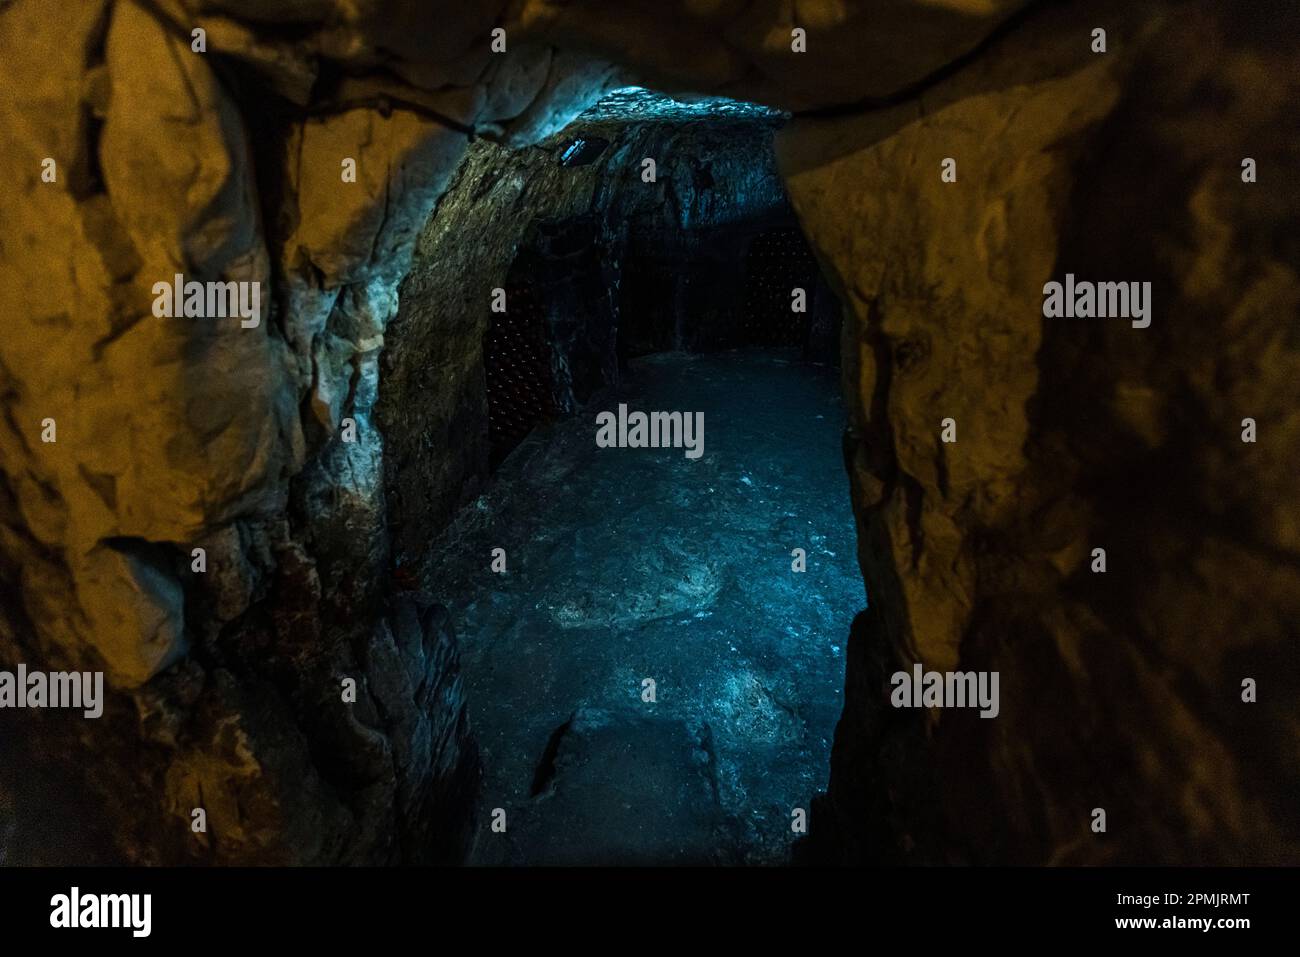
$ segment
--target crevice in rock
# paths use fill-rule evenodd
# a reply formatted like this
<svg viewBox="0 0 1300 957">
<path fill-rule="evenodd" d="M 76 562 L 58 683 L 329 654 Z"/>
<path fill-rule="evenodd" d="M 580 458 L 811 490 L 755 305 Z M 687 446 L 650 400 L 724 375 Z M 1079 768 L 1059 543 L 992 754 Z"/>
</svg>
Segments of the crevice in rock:
<svg viewBox="0 0 1300 957">
<path fill-rule="evenodd" d="M 569 730 L 573 722 L 572 714 L 567 720 L 556 728 L 551 734 L 541 757 L 535 769 L 530 790 L 530 796 L 535 798 L 543 794 L 551 784 L 556 772 L 555 762 L 563 737 Z"/>
</svg>

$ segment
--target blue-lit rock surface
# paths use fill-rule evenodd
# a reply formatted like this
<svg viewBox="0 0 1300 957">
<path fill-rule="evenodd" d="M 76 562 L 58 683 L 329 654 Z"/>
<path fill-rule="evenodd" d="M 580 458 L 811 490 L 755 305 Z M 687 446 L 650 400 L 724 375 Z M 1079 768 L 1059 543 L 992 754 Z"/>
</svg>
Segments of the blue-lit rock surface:
<svg viewBox="0 0 1300 957">
<path fill-rule="evenodd" d="M 766 291 L 789 319 L 790 288 L 808 289 L 811 316 L 834 328 L 824 357 L 834 356 L 840 309 L 812 266 L 803 276 L 771 269 L 761 256 L 763 246 L 800 233 L 777 170 L 772 142 L 780 118 L 765 107 L 718 98 L 687 104 L 633 87 L 609 94 L 565 129 L 528 149 L 509 150 L 482 138 L 472 143 L 451 186 L 421 233 L 383 353 L 376 421 L 384 436 L 387 512 L 398 564 L 406 564 L 465 501 L 477 494 L 500 442 L 487 425 L 496 386 L 521 387 L 521 375 L 494 377 L 499 326 L 516 323 L 548 341 L 536 359 L 543 370 L 527 410 L 495 408 L 493 428 L 514 437 L 527 433 L 542 403 L 567 413 L 586 403 L 594 388 L 615 382 L 615 357 L 673 350 L 706 351 L 752 345 L 783 346 L 790 342 L 756 337 L 747 324 L 754 319 L 753 299 L 767 279 L 785 284 Z M 494 315 L 483 304 L 494 286 L 509 293 L 508 315 Z M 656 182 L 642 180 L 644 158 L 657 160 Z"/>
<path fill-rule="evenodd" d="M 826 786 L 831 738 L 842 704 L 844 638 L 851 618 L 864 604 L 840 440 L 843 417 L 835 373 L 777 353 L 735 352 L 709 356 L 669 353 L 635 360 L 619 391 L 574 417 L 535 433 L 504 463 L 485 495 L 461 513 L 442 539 L 430 543 L 425 582 L 431 597 L 448 605 L 463 647 L 466 694 L 486 765 L 479 863 L 674 862 L 780 862 L 792 843 L 791 812 Z M 595 444 L 595 413 L 623 402 L 634 410 L 704 412 L 704 454 L 693 461 L 680 449 L 600 449 Z M 507 833 L 493 834 L 486 824 L 497 807 L 507 811 Z M 507 573 L 490 572 L 490 552 L 506 549 Z M 807 572 L 793 573 L 791 551 L 806 549 Z M 655 680 L 655 703 L 641 700 L 645 678 Z"/>
<path fill-rule="evenodd" d="M 778 123 L 788 118 L 788 113 L 759 104 L 722 97 L 701 96 L 677 98 L 636 86 L 629 86 L 612 90 L 577 118 L 577 122 L 624 121 L 687 122 L 692 120 L 718 123 L 733 119 L 743 121 L 763 120 Z"/>
</svg>

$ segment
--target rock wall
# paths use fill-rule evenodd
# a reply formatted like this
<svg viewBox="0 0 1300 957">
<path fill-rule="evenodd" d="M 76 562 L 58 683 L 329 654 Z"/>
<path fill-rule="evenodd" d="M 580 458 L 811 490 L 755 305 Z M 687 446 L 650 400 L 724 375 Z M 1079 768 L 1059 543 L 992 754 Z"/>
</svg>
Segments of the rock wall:
<svg viewBox="0 0 1300 957">
<path fill-rule="evenodd" d="M 1287 171 L 1297 157 L 1287 118 L 1296 100 L 1294 49 L 1271 39 L 1280 24 L 1202 7 L 1098 15 L 1049 10 L 971 66 L 907 104 L 840 119 L 797 123 L 779 138 L 789 190 L 813 240 L 832 264 L 859 324 L 845 340 L 846 388 L 855 401 L 846 447 L 871 606 L 853 625 L 844 715 L 836 739 L 830 792 L 812 829 L 816 854 L 835 860 L 1061 863 L 1278 863 L 1297 859 L 1297 809 L 1279 785 L 1296 779 L 1297 669 L 1284 664 L 1298 632 L 1297 489 L 1284 463 L 1300 446 L 1291 382 L 1297 370 L 1297 245 L 1282 238 L 1298 209 Z M 994 721 L 950 711 L 919 718 L 888 707 L 889 674 L 921 660 L 927 668 L 1000 670 L 1002 711 Z M 1070 271 L 1082 278 L 1152 281 L 1154 310 L 1149 329 L 1114 319 L 1043 319 L 1043 284 Z M 1077 40 L 1097 21 L 1110 26 L 1111 52 L 1101 57 Z M 1246 416 L 1270 434 L 1255 445 L 1241 441 Z M 1243 183 L 1242 160 L 1249 155 L 1270 174 Z M 942 158 L 957 157 L 957 182 L 940 180 Z M 1259 682 L 1259 703 L 1243 703 L 1244 678 Z M 957 442 L 940 441 L 943 418 L 956 419 Z M 1106 573 L 1094 573 L 1093 548 L 1106 549 Z M 1093 832 L 1095 807 L 1107 811 L 1106 833 Z"/>
<path fill-rule="evenodd" d="M 856 622 L 830 792 L 816 813 L 809 856 L 842 860 L 1295 860 L 1295 667 L 1284 665 L 1297 620 L 1294 368 L 1297 295 L 1293 140 L 1295 12 L 1285 3 L 1105 3 L 962 0 L 776 4 L 522 0 L 427 4 L 396 0 L 98 0 L 60 5 L 14 0 L 0 7 L 0 161 L 13 183 L 0 197 L 0 396 L 0 665 L 106 670 L 112 692 L 101 720 L 39 714 L 5 740 L 11 848 L 41 845 L 25 828 L 54 828 L 44 859 L 311 863 L 455 859 L 466 841 L 475 758 L 455 680 L 454 645 L 435 611 L 392 596 L 381 437 L 373 419 L 384 337 L 417 236 L 475 133 L 519 148 L 552 134 L 617 81 L 750 99 L 798 113 L 781 137 L 787 188 L 850 314 L 843 355 L 854 424 L 846 443 L 871 609 Z M 883 705 L 887 672 L 911 661 L 1002 670 L 1004 711 L 996 721 L 911 716 Z M 1152 327 L 1042 321 L 1040 284 L 1067 271 L 1155 283 Z M 256 326 L 152 316 L 153 285 L 181 272 L 188 278 L 262 283 Z M 1109 549 L 1109 572 L 1093 577 L 1084 558 L 1095 544 Z M 59 791 L 29 786 L 41 769 L 67 780 Z M 1240 703 L 1241 678 L 1260 680 L 1259 703 Z M 1087 829 L 1093 807 L 1110 809 L 1106 835 Z M 942 417 L 958 421 L 958 444 L 937 442 Z M 1243 417 L 1259 422 L 1259 443 L 1239 442 Z M 1240 182 L 1242 156 L 1258 160 L 1258 183 Z M 1088 50 L 1096 26 L 1109 30 L 1108 53 Z M 79 796 L 59 824 L 52 794 Z M 958 159 L 957 183 L 940 182 L 942 158 Z M 210 829 L 194 835 L 190 812 L 201 804 Z M 339 700 L 344 677 L 358 681 L 357 702 Z M 808 54 L 791 51 L 793 29 L 805 31 Z"/>
<path fill-rule="evenodd" d="M 387 546 L 379 481 L 380 437 L 368 423 L 383 332 L 414 236 L 463 150 L 464 136 L 411 111 L 339 110 L 306 115 L 292 83 L 253 114 L 238 104 L 261 88 L 262 46 L 215 23 L 211 39 L 230 38 L 226 55 L 202 55 L 175 25 L 185 11 L 132 4 L 82 5 L 52 15 L 38 4 L 15 3 L 0 11 L 6 135 L 0 155 L 25 181 L 6 204 L 4 309 L 27 323 L 0 355 L 5 398 L 1 638 L 4 663 L 106 671 L 111 692 L 102 720 L 72 722 L 51 714 L 17 745 L 16 769 L 82 753 L 94 819 L 107 818 L 115 847 L 94 849 L 108 859 L 313 862 L 427 859 L 426 809 L 473 777 L 474 754 L 455 677 L 454 638 L 398 629 L 399 608 L 385 609 Z M 152 285 L 179 272 L 192 279 L 257 281 L 267 291 L 252 329 L 231 321 L 161 320 L 151 313 Z M 358 181 L 342 190 L 339 152 L 357 159 Z M 58 72 L 44 69 L 50 49 L 80 51 Z M 362 686 L 355 707 L 345 707 L 340 686 L 350 676 Z M 18 815 L 21 826 L 46 823 L 39 803 Z M 383 656 L 422 665 L 402 680 Z M 339 441 L 344 414 L 356 421 L 358 442 Z M 193 809 L 206 811 L 208 831 L 190 836 Z M 283 75 L 303 66 L 278 59 L 269 66 Z M 41 180 L 46 155 L 54 161 L 55 181 Z M 440 820 L 445 836 L 463 832 L 464 825 Z M 206 569 L 197 573 L 193 548 L 204 548 Z M 258 143 L 244 114 L 256 115 Z"/>
</svg>

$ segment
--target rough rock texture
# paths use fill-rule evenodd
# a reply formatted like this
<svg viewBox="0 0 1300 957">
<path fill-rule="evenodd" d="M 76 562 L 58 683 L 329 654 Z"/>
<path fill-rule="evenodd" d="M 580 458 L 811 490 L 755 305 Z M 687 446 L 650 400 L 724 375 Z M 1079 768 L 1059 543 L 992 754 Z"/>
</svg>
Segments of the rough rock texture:
<svg viewBox="0 0 1300 957">
<path fill-rule="evenodd" d="M 341 678 L 362 667 L 382 631 L 387 547 L 380 484 L 381 440 L 369 423 L 382 336 L 414 236 L 463 148 L 464 137 L 416 114 L 356 110 L 287 125 L 278 148 L 261 142 L 256 157 L 232 89 L 246 90 L 247 76 L 218 77 L 214 64 L 145 7 L 122 3 L 49 16 L 33 4 L 11 4 L 0 15 L 6 59 L 5 112 L 29 125 L 7 124 L 4 162 L 32 175 L 6 207 L 5 265 L 19 281 L 3 283 L 6 312 L 30 318 L 31 332 L 9 338 L 0 358 L 4 397 L 4 663 L 105 669 L 116 696 L 99 722 L 47 720 L 51 738 L 75 737 L 92 753 L 89 784 L 121 824 L 118 854 L 142 860 L 301 861 L 423 859 L 421 805 L 442 765 L 473 767 L 473 756 L 456 693 L 434 700 L 387 700 L 384 721 L 337 717 Z M 179 272 L 190 278 L 262 282 L 261 321 L 160 319 L 151 314 L 153 283 Z M 390 738 L 397 719 L 453 729 L 430 754 Z M 85 52 L 77 75 L 59 78 L 42 68 L 43 51 L 68 43 Z M 190 811 L 208 810 L 209 835 L 188 840 Z M 342 151 L 359 162 L 356 184 L 337 182 Z M 356 422 L 358 442 L 330 439 L 345 412 Z M 207 549 L 207 571 L 191 572 L 193 547 Z M 39 180 L 45 154 L 57 162 L 55 183 Z M 430 668 L 451 667 L 455 654 L 445 650 L 427 661 Z M 45 418 L 55 419 L 57 442 L 41 442 Z M 369 766 L 339 771 L 365 749 Z M 254 171 L 270 180 L 259 196 Z"/>
<path fill-rule="evenodd" d="M 522 147 L 552 133 L 625 76 L 673 91 L 733 95 L 805 114 L 782 133 L 788 189 L 850 313 L 844 377 L 856 420 L 847 444 L 871 609 L 856 627 L 830 793 L 813 825 L 813 849 L 836 860 L 1295 860 L 1296 670 L 1281 653 L 1296 641 L 1297 495 L 1295 165 L 1295 10 L 1290 4 L 1118 3 L 897 0 L 868 4 L 530 0 L 460 3 L 211 0 L 11 1 L 0 6 L 0 165 L 12 179 L 0 198 L 0 397 L 0 664 L 105 669 L 113 692 L 98 722 L 43 714 L 13 738 L 17 767 L 58 754 L 115 846 L 106 856 L 133 860 L 384 861 L 442 854 L 429 837 L 464 833 L 442 800 L 472 778 L 473 752 L 456 700 L 450 638 L 399 638 L 401 611 L 388 600 L 382 437 L 372 422 L 383 336 L 415 240 L 473 131 Z M 1002 670 L 1004 706 L 999 720 L 911 719 L 883 708 L 883 676 L 911 660 Z M 1155 283 L 1153 327 L 1041 321 L 1040 283 L 1067 271 Z M 264 283 L 259 324 L 153 317 L 151 288 L 174 275 Z M 188 812 L 201 800 L 211 812 L 208 835 L 191 835 Z M 1110 571 L 1093 577 L 1084 558 L 1099 543 L 1110 551 Z M 65 845 L 72 860 L 92 857 L 90 826 Z M 1103 22 L 1111 52 L 1089 54 L 1089 31 Z M 958 445 L 937 444 L 942 417 L 959 421 Z M 358 703 L 342 710 L 338 683 L 358 677 Z M 1105 837 L 1086 829 L 1095 806 L 1111 812 Z M 938 160 L 957 157 L 959 182 L 940 184 Z M 1241 678 L 1260 680 L 1259 704 L 1240 703 Z M 491 53 L 488 30 L 505 26 L 509 53 Z M 1259 443 L 1238 441 L 1243 416 L 1259 421 Z M 1259 182 L 1240 182 L 1242 156 L 1258 160 Z M 794 25 L 806 29 L 809 54 L 790 53 Z M 207 572 L 190 571 L 195 546 L 209 548 Z M 346 158 L 357 160 L 356 183 L 338 175 Z M 206 29 L 206 53 L 191 49 L 194 28 Z"/>
<path fill-rule="evenodd" d="M 1085 22 L 1068 11 L 1043 16 L 988 57 L 910 104 L 849 120 L 796 124 L 780 137 L 789 190 L 814 242 L 832 264 L 860 324 L 845 340 L 846 384 L 857 412 L 846 447 L 859 519 L 860 555 L 873 606 L 854 623 L 844 715 L 837 736 L 830 791 L 812 831 L 820 852 L 831 858 L 1041 863 L 1294 861 L 1299 850 L 1296 806 L 1279 785 L 1296 779 L 1296 668 L 1282 665 L 1298 612 L 1297 487 L 1282 458 L 1300 447 L 1293 383 L 1297 368 L 1297 244 L 1282 237 L 1298 206 L 1284 175 L 1242 183 L 1243 155 L 1280 174 L 1297 156 L 1286 119 L 1300 90 L 1284 75 L 1295 51 L 1269 41 L 1267 21 L 1212 16 L 1200 8 L 1179 14 L 1108 19 L 1115 53 L 1098 58 L 1076 41 Z M 928 667 L 1000 670 L 1002 711 L 992 722 L 951 711 L 922 722 L 887 707 L 888 674 L 919 659 Z M 1042 319 L 1042 284 L 1069 271 L 1086 278 L 1152 280 L 1155 318 L 1146 330 L 1122 320 Z M 1254 446 L 1240 441 L 1242 417 L 1254 416 L 1271 437 Z M 1241 702 L 1241 680 L 1250 676 L 1269 689 L 1256 705 Z M 958 183 L 944 185 L 937 174 L 941 157 L 958 157 Z M 1092 548 L 1107 549 L 1107 574 L 1090 571 Z M 957 420 L 958 442 L 940 442 L 940 420 Z M 1108 833 L 1090 831 L 1094 807 L 1107 809 Z M 1170 56 L 1210 42 L 1210 55 Z M 845 184 L 853 183 L 852 216 L 844 216 Z"/>
</svg>

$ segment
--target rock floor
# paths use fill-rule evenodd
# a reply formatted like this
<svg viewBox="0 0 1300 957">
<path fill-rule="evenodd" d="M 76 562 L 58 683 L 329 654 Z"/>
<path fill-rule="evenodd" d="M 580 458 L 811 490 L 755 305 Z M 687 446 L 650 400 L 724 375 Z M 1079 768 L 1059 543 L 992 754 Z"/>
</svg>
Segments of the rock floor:
<svg viewBox="0 0 1300 957">
<path fill-rule="evenodd" d="M 472 726 L 483 750 L 485 783 L 475 864 L 779 864 L 789 859 L 792 814 L 826 786 L 832 734 L 842 706 L 844 645 L 852 618 L 865 604 L 840 438 L 843 419 L 837 374 L 779 353 L 746 351 L 707 356 L 670 353 L 635 360 L 620 388 L 575 417 L 533 433 L 498 470 L 487 493 L 466 508 L 430 549 L 423 582 L 431 597 L 449 607 L 460 641 Z M 633 410 L 704 412 L 704 455 L 692 461 L 679 449 L 603 449 L 595 446 L 595 415 L 623 401 Z M 506 549 L 507 572 L 489 570 L 492 548 Z M 806 549 L 807 572 L 791 571 L 794 548 Z M 492 831 L 493 809 L 505 810 L 505 832 Z M 643 701 L 646 678 L 654 681 L 654 702 Z"/>
</svg>

